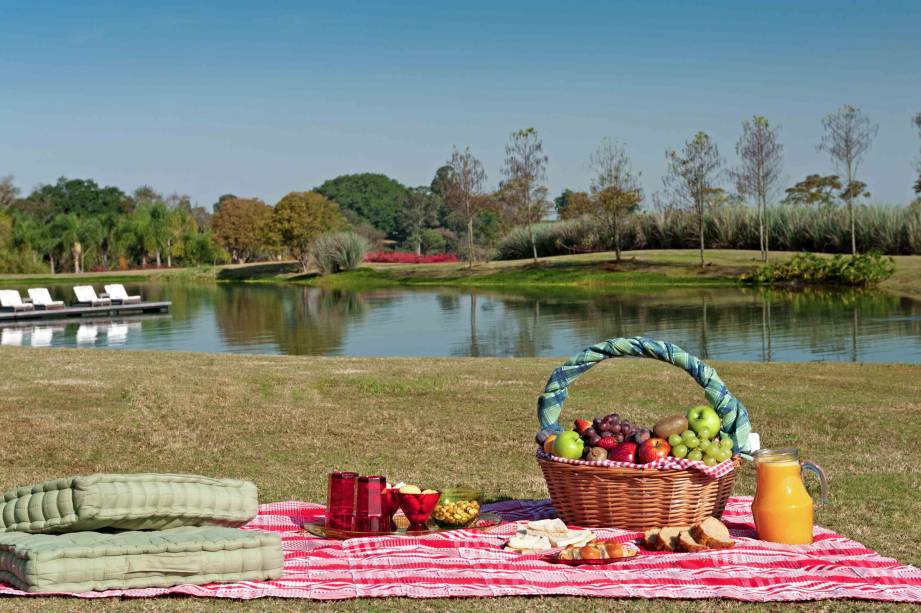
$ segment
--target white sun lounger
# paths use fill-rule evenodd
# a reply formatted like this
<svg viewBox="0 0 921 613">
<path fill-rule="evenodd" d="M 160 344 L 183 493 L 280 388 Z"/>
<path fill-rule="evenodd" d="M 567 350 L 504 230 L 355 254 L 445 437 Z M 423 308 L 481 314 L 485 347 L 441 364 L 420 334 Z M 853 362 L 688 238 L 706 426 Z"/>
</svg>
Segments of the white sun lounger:
<svg viewBox="0 0 921 613">
<path fill-rule="evenodd" d="M 129 296 L 122 284 L 113 284 L 109 285 L 105 285 L 106 295 L 116 304 L 135 304 L 141 302 L 141 296 L 137 295 Z"/>
<path fill-rule="evenodd" d="M 111 300 L 107 298 L 98 298 L 92 286 L 74 286 L 73 290 L 77 300 L 76 304 L 82 306 L 108 306 L 112 304 Z"/>
<path fill-rule="evenodd" d="M 53 300 L 47 288 L 30 288 L 28 291 L 29 296 L 35 308 L 47 310 L 58 309 L 64 308 L 64 302 Z"/>
<path fill-rule="evenodd" d="M 26 311 L 32 311 L 35 307 L 31 304 L 23 302 L 18 290 L 0 290 L 0 307 L 11 310 L 15 312 Z"/>
</svg>

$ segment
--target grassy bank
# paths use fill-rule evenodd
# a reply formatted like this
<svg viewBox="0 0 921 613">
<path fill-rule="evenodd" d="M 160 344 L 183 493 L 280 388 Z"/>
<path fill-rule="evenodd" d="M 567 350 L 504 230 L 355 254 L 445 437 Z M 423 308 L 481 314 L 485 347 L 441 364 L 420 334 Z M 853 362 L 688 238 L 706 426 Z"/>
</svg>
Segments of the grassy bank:
<svg viewBox="0 0 921 613">
<path fill-rule="evenodd" d="M 324 500 L 327 471 L 347 467 L 437 487 L 463 483 L 483 489 L 489 497 L 546 497 L 546 489 L 533 457 L 534 401 L 558 359 L 383 359 L 275 357 L 87 350 L 0 348 L 2 415 L 6 423 L 0 434 L 0 490 L 59 476 L 91 472 L 175 471 L 254 479 L 264 500 Z M 751 410 L 753 422 L 766 444 L 797 447 L 828 470 L 831 480 L 831 502 L 817 511 L 818 522 L 906 563 L 921 564 L 921 536 L 915 524 L 921 513 L 921 474 L 917 469 L 917 441 L 921 439 L 921 399 L 916 395 L 921 366 L 895 365 L 714 363 L 722 377 Z M 572 598 L 441 601 L 367 601 L 326 604 L 266 600 L 236 603 L 183 599 L 90 602 L 45 598 L 0 601 L 3 609 L 43 610 L 51 605 L 68 610 L 299 610 L 303 608 L 346 610 L 527 610 L 570 611 L 612 606 L 628 610 L 699 611 L 776 610 L 776 606 L 750 607 L 731 602 L 593 601 Z M 600 366 L 576 384 L 565 414 L 568 419 L 617 411 L 642 424 L 703 398 L 699 387 L 681 370 L 650 361 L 621 361 Z M 751 495 L 755 483 L 749 466 L 740 479 L 735 493 Z M 868 603 L 822 603 L 827 610 L 866 610 Z"/>
<path fill-rule="evenodd" d="M 713 287 L 737 285 L 737 276 L 759 265 L 758 252 L 738 250 L 707 250 L 707 266 L 699 268 L 697 251 L 690 250 L 652 250 L 625 252 L 621 263 L 614 262 L 614 253 L 598 253 L 544 258 L 536 265 L 530 260 L 484 262 L 469 268 L 465 263 L 425 264 L 369 264 L 356 271 L 322 277 L 313 273 L 303 274 L 296 262 L 276 262 L 188 269 L 157 269 L 138 271 L 34 276 L 18 275 L 0 275 L 0 286 L 22 287 L 46 284 L 87 282 L 200 281 L 307 284 L 331 289 L 360 290 L 379 287 L 424 286 L 445 286 L 505 289 L 577 290 L 596 293 L 622 290 L 626 288 Z M 896 274 L 881 285 L 885 290 L 921 299 L 921 256 L 896 256 Z M 788 259 L 793 253 L 772 253 L 773 260 Z"/>
</svg>

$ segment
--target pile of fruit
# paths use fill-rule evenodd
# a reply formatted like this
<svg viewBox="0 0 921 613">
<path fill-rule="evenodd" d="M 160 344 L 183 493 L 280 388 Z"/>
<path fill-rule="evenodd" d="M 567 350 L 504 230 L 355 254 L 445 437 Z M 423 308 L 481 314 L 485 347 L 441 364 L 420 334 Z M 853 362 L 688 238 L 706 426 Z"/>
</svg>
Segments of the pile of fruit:
<svg viewBox="0 0 921 613">
<path fill-rule="evenodd" d="M 732 457 L 733 442 L 728 436 L 720 435 L 721 420 L 717 412 L 710 406 L 703 405 L 691 408 L 686 415 L 674 415 L 661 419 L 651 428 L 637 426 L 615 413 L 589 421 L 584 419 L 575 420 L 574 429 L 556 433 L 549 429 L 541 430 L 536 437 L 537 442 L 547 453 L 563 458 L 595 461 L 608 460 L 644 464 L 671 456 L 704 462 L 709 467 Z"/>
<path fill-rule="evenodd" d="M 460 526 L 467 525 L 478 517 L 480 513 L 480 506 L 478 501 L 475 500 L 471 501 L 458 501 L 439 504 L 435 509 L 432 516 L 438 521 L 447 525 Z"/>
</svg>

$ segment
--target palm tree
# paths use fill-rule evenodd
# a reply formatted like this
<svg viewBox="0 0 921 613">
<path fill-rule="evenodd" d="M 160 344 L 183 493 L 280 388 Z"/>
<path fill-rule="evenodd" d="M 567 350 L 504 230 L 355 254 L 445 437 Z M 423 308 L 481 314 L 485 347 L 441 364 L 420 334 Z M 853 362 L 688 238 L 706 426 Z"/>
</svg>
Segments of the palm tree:
<svg viewBox="0 0 921 613">
<path fill-rule="evenodd" d="M 49 252 L 49 256 L 52 260 L 52 271 L 54 267 L 53 258 L 55 253 L 60 251 L 61 259 L 69 249 L 73 264 L 75 274 L 80 272 L 80 256 L 82 249 L 80 242 L 79 219 L 75 213 L 60 213 L 54 217 L 51 224 L 49 241 L 47 245 Z"/>
</svg>

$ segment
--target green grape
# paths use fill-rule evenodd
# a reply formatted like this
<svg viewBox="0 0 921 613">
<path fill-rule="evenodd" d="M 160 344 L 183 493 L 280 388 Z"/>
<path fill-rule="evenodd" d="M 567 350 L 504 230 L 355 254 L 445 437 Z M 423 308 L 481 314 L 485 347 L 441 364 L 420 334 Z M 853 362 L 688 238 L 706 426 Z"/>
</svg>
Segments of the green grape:
<svg viewBox="0 0 921 613">
<path fill-rule="evenodd" d="M 696 433 L 692 430 L 685 430 L 681 435 L 682 439 L 686 442 L 693 439 L 696 439 L 697 437 Z"/>
<path fill-rule="evenodd" d="M 685 439 L 685 445 L 690 449 L 694 449 L 699 447 L 700 445 L 700 441 L 695 437 L 696 438 L 689 439 Z"/>
<path fill-rule="evenodd" d="M 679 444 L 674 446 L 671 450 L 673 457 L 680 458 L 684 458 L 688 455 L 689 451 L 688 447 L 684 444 Z"/>
<path fill-rule="evenodd" d="M 673 434 L 668 437 L 668 442 L 670 446 L 674 447 L 683 443 L 683 438 L 678 434 Z"/>
<path fill-rule="evenodd" d="M 698 449 L 692 449 L 687 455 L 687 459 L 698 461 L 703 458 L 703 453 Z"/>
<path fill-rule="evenodd" d="M 730 459 L 732 456 L 732 450 L 724 448 L 721 449 L 717 458 L 720 462 Z"/>
<path fill-rule="evenodd" d="M 717 451 L 719 451 L 720 447 L 718 443 L 714 441 L 710 441 L 705 448 L 705 452 L 711 455 L 715 455 Z"/>
<path fill-rule="evenodd" d="M 725 437 L 720 440 L 720 444 L 722 448 L 730 449 L 733 447 L 733 443 L 732 439 L 728 437 Z"/>
<path fill-rule="evenodd" d="M 702 427 L 697 433 L 699 438 L 703 440 L 709 440 L 714 434 L 710 429 L 706 427 Z"/>
<path fill-rule="evenodd" d="M 707 456 L 704 460 L 705 465 L 708 466 L 713 466 L 717 464 L 717 460 L 715 457 L 711 456 Z"/>
</svg>

